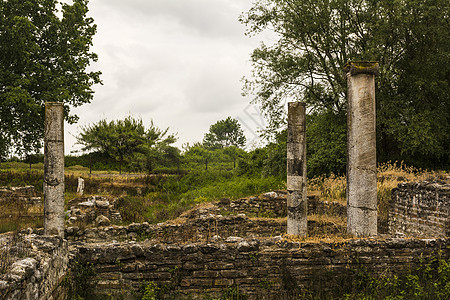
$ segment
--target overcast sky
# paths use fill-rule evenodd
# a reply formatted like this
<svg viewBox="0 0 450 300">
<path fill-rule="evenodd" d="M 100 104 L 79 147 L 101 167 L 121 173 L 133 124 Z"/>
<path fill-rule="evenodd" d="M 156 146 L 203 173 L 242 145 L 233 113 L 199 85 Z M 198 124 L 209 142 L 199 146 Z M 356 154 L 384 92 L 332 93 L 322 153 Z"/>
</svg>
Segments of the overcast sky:
<svg viewBox="0 0 450 300">
<path fill-rule="evenodd" d="M 264 36 L 249 38 L 244 35 L 245 26 L 238 22 L 238 16 L 251 7 L 253 0 L 91 0 L 89 4 L 89 16 L 93 17 L 98 27 L 92 50 L 99 55 L 99 61 L 93 65 L 93 69 L 102 71 L 103 86 L 94 86 L 95 93 L 93 102 L 72 110 L 81 118 L 76 125 L 66 125 L 65 141 L 67 154 L 80 147 L 75 145 L 75 136 L 79 131 L 79 127 L 96 122 L 101 119 L 113 120 L 122 119 L 129 115 L 142 118 L 147 126 L 152 119 L 159 128 L 170 127 L 170 131 L 178 133 L 178 147 L 187 142 L 201 141 L 208 130 L 210 125 L 229 116 L 240 120 L 248 140 L 253 142 L 257 128 L 264 125 L 256 106 L 250 105 L 251 98 L 241 96 L 241 77 L 251 75 L 250 54 Z"/>
</svg>

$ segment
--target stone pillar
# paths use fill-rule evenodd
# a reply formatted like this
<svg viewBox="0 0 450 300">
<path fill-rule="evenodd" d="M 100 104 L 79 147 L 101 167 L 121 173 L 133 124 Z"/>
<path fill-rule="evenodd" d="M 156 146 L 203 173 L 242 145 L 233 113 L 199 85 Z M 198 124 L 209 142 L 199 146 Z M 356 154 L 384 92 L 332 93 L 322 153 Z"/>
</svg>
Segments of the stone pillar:
<svg viewBox="0 0 450 300">
<path fill-rule="evenodd" d="M 83 195 L 84 191 L 84 179 L 81 177 L 78 178 L 77 194 L 81 196 Z"/>
<path fill-rule="evenodd" d="M 351 62 L 346 65 L 344 69 L 347 75 L 348 87 L 348 117 L 347 121 L 348 129 L 347 137 L 348 147 L 347 180 L 347 233 L 358 237 L 367 236 L 373 236 L 377 235 L 377 188 L 376 165 L 376 137 L 375 76 L 378 72 L 379 66 L 377 62 Z"/>
<path fill-rule="evenodd" d="M 305 103 L 297 102 L 290 102 L 288 105 L 288 126 L 287 149 L 287 188 L 288 192 L 287 199 L 287 210 L 288 214 L 287 221 L 287 233 L 302 236 L 307 236 L 307 201 L 306 178 L 306 111 Z"/>
<path fill-rule="evenodd" d="M 55 235 L 64 236 L 64 110 L 63 103 L 57 102 L 49 102 L 45 104 L 45 125 L 44 148 L 44 235 Z"/>
</svg>

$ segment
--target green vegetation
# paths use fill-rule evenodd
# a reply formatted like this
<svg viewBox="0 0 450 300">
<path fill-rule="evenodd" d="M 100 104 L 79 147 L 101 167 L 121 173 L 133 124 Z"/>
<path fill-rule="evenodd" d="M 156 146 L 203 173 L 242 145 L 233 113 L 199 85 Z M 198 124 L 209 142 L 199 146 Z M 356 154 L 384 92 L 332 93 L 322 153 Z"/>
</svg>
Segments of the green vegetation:
<svg viewBox="0 0 450 300">
<path fill-rule="evenodd" d="M 147 221 L 153 223 L 157 223 L 178 217 L 183 212 L 197 204 L 219 199 L 225 197 L 233 199 L 258 194 L 267 191 L 284 187 L 284 182 L 274 177 L 260 178 L 255 178 L 238 176 L 232 171 L 221 170 L 211 171 L 193 171 L 185 175 L 167 176 L 161 180 L 154 190 L 143 196 L 127 196 L 123 197 L 118 200 L 118 207 L 125 222 L 138 222 Z"/>
<path fill-rule="evenodd" d="M 211 149 L 224 148 L 228 147 L 233 146 L 241 148 L 245 146 L 246 139 L 240 124 L 237 119 L 232 119 L 231 117 L 227 117 L 227 119 L 217 121 L 215 124 L 211 125 L 208 133 L 206 133 L 204 138 L 203 143 L 206 147 Z"/>
<path fill-rule="evenodd" d="M 68 294 L 69 299 L 76 300 L 91 299 L 97 283 L 95 266 L 91 263 L 87 263 L 76 261 L 74 261 L 68 274 L 66 275 L 62 284 L 67 288 Z"/>
<path fill-rule="evenodd" d="M 4 160 L 11 152 L 23 155 L 29 155 L 33 152 L 38 152 L 42 145 L 44 126 L 44 102 L 50 100 L 64 103 L 67 122 L 74 123 L 77 119 L 77 115 L 70 115 L 70 109 L 90 102 L 93 98 L 92 85 L 101 83 L 100 72 L 86 70 L 90 63 L 97 60 L 97 55 L 89 50 L 96 30 L 93 18 L 87 17 L 88 11 L 88 0 L 74 0 L 72 4 L 62 3 L 60 12 L 57 7 L 60 1 L 52 0 L 47 1 L 37 0 L 10 0 L 0 2 L 0 53 L 0 122 L 1 126 L 0 137 L 0 161 Z"/>
<path fill-rule="evenodd" d="M 277 160 L 283 158 L 277 144 L 270 144 L 264 149 L 258 149 L 248 153 L 243 150 L 243 157 L 238 160 L 236 169 L 232 169 L 232 161 L 223 156 L 223 161 L 216 160 L 210 163 L 207 171 L 203 169 L 203 162 L 189 161 L 190 170 L 178 170 L 179 174 L 162 174 L 122 176 L 95 172 L 88 177 L 88 169 L 80 166 L 66 167 L 66 201 L 76 197 L 77 180 L 79 175 L 85 178 L 85 193 L 118 196 L 117 205 L 125 223 L 144 222 L 157 223 L 178 217 L 182 213 L 197 204 L 225 198 L 235 199 L 273 190 L 285 188 L 285 168 L 277 165 Z M 445 174 L 430 172 L 406 166 L 402 163 L 386 163 L 378 166 L 378 211 L 381 221 L 387 224 L 388 206 L 391 190 L 404 180 L 418 181 L 430 178 L 445 178 Z M 0 186 L 15 186 L 34 185 L 38 191 L 42 192 L 42 165 L 32 165 L 31 171 L 26 163 L 11 162 L 0 164 Z M 337 201 L 346 206 L 346 175 L 317 176 L 308 180 L 308 193 L 329 201 Z M 1 232 L 19 229 L 18 225 L 34 227 L 42 225 L 41 211 L 31 211 L 23 206 L 16 206 L 12 204 L 3 211 L 8 213 L 0 224 Z M 210 153 L 220 153 L 224 149 L 218 149 Z M 273 165 L 273 170 L 267 167 Z M 15 215 L 14 219 L 8 216 Z M 6 167 L 15 169 L 2 169 Z"/>
<path fill-rule="evenodd" d="M 417 167 L 447 169 L 450 164 L 449 147 L 450 135 L 449 118 L 450 114 L 449 83 L 448 71 L 450 46 L 448 35 L 448 20 L 449 2 L 444 0 L 344 0 L 256 0 L 249 11 L 242 15 L 240 21 L 247 26 L 247 35 L 252 36 L 269 30 L 278 39 L 269 45 L 263 44 L 252 52 L 253 76 L 244 80 L 244 92 L 254 96 L 254 103 L 259 104 L 269 124 L 265 136 L 272 137 L 285 128 L 285 113 L 286 101 L 306 101 L 310 115 L 307 141 L 311 171 L 316 175 L 333 172 L 338 173 L 344 172 L 346 139 L 346 100 L 347 82 L 343 73 L 344 65 L 349 61 L 379 61 L 381 73 L 376 77 L 377 151 L 378 161 L 398 160 Z"/>
<path fill-rule="evenodd" d="M 149 128 L 145 129 L 143 121 L 130 116 L 122 120 L 108 122 L 104 119 L 94 124 L 81 128 L 81 132 L 77 138 L 77 142 L 83 146 L 83 151 L 91 151 L 99 153 L 103 156 L 111 159 L 119 164 L 119 171 L 121 174 L 123 165 L 126 161 L 135 169 L 152 171 L 156 161 L 165 159 L 169 161 L 176 161 L 180 158 L 178 149 L 170 145 L 174 143 L 176 139 L 174 135 L 167 135 L 168 129 L 162 130 L 154 126 L 152 121 Z"/>
<path fill-rule="evenodd" d="M 437 256 L 428 261 L 424 261 L 416 267 L 414 267 L 403 274 L 390 276 L 386 275 L 378 277 L 373 276 L 366 268 L 361 267 L 353 273 L 354 278 L 353 285 L 341 299 L 450 299 L 450 260 L 446 260 L 442 259 Z"/>
</svg>

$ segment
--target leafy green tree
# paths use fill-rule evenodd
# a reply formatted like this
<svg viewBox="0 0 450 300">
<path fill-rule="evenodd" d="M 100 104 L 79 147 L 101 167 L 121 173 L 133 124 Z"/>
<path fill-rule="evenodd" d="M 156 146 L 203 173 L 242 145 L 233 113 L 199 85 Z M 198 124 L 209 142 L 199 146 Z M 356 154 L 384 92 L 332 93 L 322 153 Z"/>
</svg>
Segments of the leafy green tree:
<svg viewBox="0 0 450 300">
<path fill-rule="evenodd" d="M 77 120 L 77 115 L 70 115 L 70 109 L 90 102 L 93 98 L 92 85 L 101 83 L 100 72 L 86 71 L 91 62 L 97 61 L 97 55 L 90 51 L 93 36 L 96 32 L 96 26 L 93 19 L 87 16 L 88 8 L 88 0 L 74 0 L 72 5 L 62 3 L 62 15 L 58 11 L 59 0 L 8 0 L 0 2 L 0 158 L 4 158 L 9 153 L 28 154 L 41 148 L 43 136 L 44 116 L 44 103 L 50 101 L 64 103 L 66 120 L 72 123 Z"/>
<path fill-rule="evenodd" d="M 204 147 L 203 144 L 197 142 L 192 145 L 187 144 L 184 148 L 185 148 L 184 159 L 188 162 L 193 162 L 197 164 L 199 163 L 201 164 L 205 163 L 205 170 L 208 170 L 208 163 L 211 163 L 213 159 L 214 155 L 213 156 L 213 151 Z"/>
<path fill-rule="evenodd" d="M 255 95 L 254 102 L 259 103 L 269 122 L 268 136 L 284 128 L 286 102 L 294 100 L 306 101 L 311 112 L 334 114 L 339 118 L 346 113 L 346 81 L 343 71 L 345 63 L 354 60 L 374 60 L 380 63 L 380 73 L 377 77 L 377 124 L 378 156 L 380 160 L 403 159 L 411 163 L 427 165 L 449 165 L 448 151 L 450 138 L 449 118 L 450 114 L 449 65 L 450 44 L 448 22 L 449 2 L 443 0 L 257 0 L 251 9 L 241 17 L 241 22 L 247 25 L 249 36 L 266 30 L 273 31 L 279 39 L 271 45 L 263 44 L 252 53 L 254 71 L 253 78 L 244 81 L 244 91 Z"/>
<path fill-rule="evenodd" d="M 154 126 L 152 121 L 150 128 L 146 129 L 141 119 L 136 119 L 130 116 L 122 120 L 107 122 L 106 119 L 82 128 L 77 140 L 79 144 L 83 145 L 82 151 L 95 151 L 105 154 L 114 159 L 119 163 L 119 169 L 121 174 L 123 163 L 128 159 L 139 153 L 143 159 L 149 172 L 152 170 L 152 162 L 164 152 L 164 148 L 177 141 L 174 135 L 167 135 L 168 129 L 162 130 Z"/>
<path fill-rule="evenodd" d="M 151 173 L 156 165 L 168 166 L 179 165 L 180 159 L 180 153 L 179 149 L 170 145 L 176 142 L 176 136 L 173 134 L 168 134 L 169 128 L 162 130 L 154 126 L 152 121 L 150 127 L 146 132 L 144 137 L 146 141 L 141 145 L 139 147 L 135 157 L 137 162 L 142 166 L 144 165 L 149 174 Z"/>
<path fill-rule="evenodd" d="M 235 146 L 231 146 L 221 149 L 223 153 L 223 154 L 230 158 L 233 162 L 233 168 L 236 168 L 236 160 L 241 157 L 245 156 L 246 153 L 245 150 L 239 148 Z"/>
<path fill-rule="evenodd" d="M 286 180 L 287 172 L 286 174 L 287 159 L 286 155 L 287 149 L 287 130 L 284 130 L 276 134 L 275 142 L 271 142 L 262 148 L 258 148 L 243 155 L 239 158 L 237 171 L 241 175 L 246 175 L 254 177 L 269 177 L 271 176 L 276 177 L 282 180 Z"/>
<path fill-rule="evenodd" d="M 307 169 L 308 177 L 318 176 L 324 174 L 344 174 L 346 171 L 347 155 L 346 142 L 347 138 L 346 115 L 343 113 L 337 114 L 329 112 L 315 113 L 307 116 L 306 136 L 307 142 Z"/>
<path fill-rule="evenodd" d="M 241 148 L 245 145 L 246 139 L 240 124 L 237 119 L 234 119 L 228 116 L 227 119 L 217 121 L 215 124 L 211 125 L 208 133 L 206 133 L 203 141 L 203 145 L 208 148 L 213 149 L 225 148 L 231 146 L 241 147 Z"/>
</svg>

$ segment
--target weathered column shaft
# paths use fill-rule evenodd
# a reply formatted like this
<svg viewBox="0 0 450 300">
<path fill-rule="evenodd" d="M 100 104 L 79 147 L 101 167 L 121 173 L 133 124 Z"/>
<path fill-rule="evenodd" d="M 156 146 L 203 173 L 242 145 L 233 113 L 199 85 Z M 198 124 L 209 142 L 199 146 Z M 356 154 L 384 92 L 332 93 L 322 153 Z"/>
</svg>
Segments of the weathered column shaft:
<svg viewBox="0 0 450 300">
<path fill-rule="evenodd" d="M 376 166 L 376 135 L 375 82 L 375 76 L 378 71 L 378 63 L 374 62 L 353 62 L 346 65 L 345 72 L 347 73 L 348 87 L 348 152 L 347 175 L 347 233 L 356 236 L 372 236 L 377 235 L 377 189 Z"/>
<path fill-rule="evenodd" d="M 49 102 L 45 104 L 45 125 L 44 148 L 44 235 L 58 235 L 63 237 L 64 233 L 64 108 L 62 103 L 58 102 Z"/>
<path fill-rule="evenodd" d="M 306 177 L 306 112 L 305 103 L 295 102 L 290 102 L 288 105 L 288 127 L 287 150 L 287 188 L 288 192 L 287 199 L 287 233 L 302 236 L 307 236 L 307 200 Z"/>
</svg>

